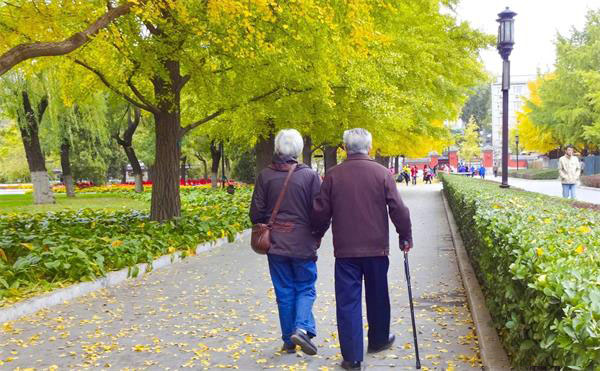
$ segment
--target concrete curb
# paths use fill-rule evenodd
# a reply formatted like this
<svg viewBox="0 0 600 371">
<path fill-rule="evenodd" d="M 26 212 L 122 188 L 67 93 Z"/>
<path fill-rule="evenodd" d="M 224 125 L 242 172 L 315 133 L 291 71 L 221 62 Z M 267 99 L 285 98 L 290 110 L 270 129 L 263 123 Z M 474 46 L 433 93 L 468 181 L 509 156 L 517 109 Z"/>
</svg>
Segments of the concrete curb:
<svg viewBox="0 0 600 371">
<path fill-rule="evenodd" d="M 6 308 L 0 309 L 0 324 L 6 322 L 14 320 L 22 316 L 34 313 L 42 309 L 48 308 L 85 295 L 91 292 L 101 289 L 115 286 L 129 279 L 140 279 L 144 274 L 173 264 L 182 260 L 180 251 L 175 253 L 162 256 L 154 260 L 149 267 L 146 263 L 137 264 L 136 266 L 122 269 L 118 271 L 109 272 L 106 276 L 90 282 L 84 282 L 76 284 L 45 294 L 22 301 Z M 199 244 L 196 249 L 196 254 L 212 250 L 228 243 L 227 238 L 221 238 L 203 244 Z M 234 239 L 234 243 L 250 236 L 251 230 L 247 229 L 237 234 Z M 139 271 L 136 277 L 132 277 L 131 273 L 137 267 Z"/>
<path fill-rule="evenodd" d="M 479 284 L 472 267 L 454 218 L 443 190 L 441 191 L 442 197 L 456 253 L 459 268 L 478 338 L 481 357 L 484 369 L 487 370 L 511 370 L 510 361 L 501 343 L 492 321 L 491 316 L 485 304 L 485 300 Z"/>
</svg>

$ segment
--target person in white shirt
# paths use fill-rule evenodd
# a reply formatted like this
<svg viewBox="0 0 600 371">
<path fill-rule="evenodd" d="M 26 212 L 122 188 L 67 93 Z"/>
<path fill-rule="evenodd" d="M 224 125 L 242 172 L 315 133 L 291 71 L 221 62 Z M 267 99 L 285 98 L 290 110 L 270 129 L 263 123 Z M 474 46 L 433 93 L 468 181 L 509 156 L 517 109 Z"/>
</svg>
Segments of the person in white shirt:
<svg viewBox="0 0 600 371">
<path fill-rule="evenodd" d="M 579 180 L 581 171 L 581 165 L 579 159 L 573 155 L 574 149 L 572 145 L 567 145 L 566 154 L 559 159 L 559 175 L 563 190 L 563 197 L 574 199 L 576 198 L 576 186 Z"/>
</svg>

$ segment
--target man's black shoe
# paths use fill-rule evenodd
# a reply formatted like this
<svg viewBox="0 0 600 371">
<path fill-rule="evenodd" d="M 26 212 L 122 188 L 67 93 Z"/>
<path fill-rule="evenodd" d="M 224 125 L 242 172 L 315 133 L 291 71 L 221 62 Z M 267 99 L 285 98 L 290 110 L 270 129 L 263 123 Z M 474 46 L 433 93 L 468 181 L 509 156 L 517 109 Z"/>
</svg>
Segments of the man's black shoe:
<svg viewBox="0 0 600 371">
<path fill-rule="evenodd" d="M 300 346 L 303 352 L 308 355 L 317 355 L 317 348 L 312 342 L 309 337 L 304 331 L 300 330 L 296 330 L 294 334 L 291 337 L 291 341 L 296 345 Z"/>
<path fill-rule="evenodd" d="M 359 361 L 353 361 L 355 362 L 343 360 L 341 364 L 341 366 L 343 369 L 350 370 L 361 370 L 361 362 Z"/>
<path fill-rule="evenodd" d="M 372 347 L 370 344 L 368 347 L 368 353 L 375 353 L 383 351 L 388 349 L 391 348 L 395 340 L 395 335 L 391 334 L 390 333 L 389 338 L 387 343 L 381 346 L 377 347 Z"/>
<path fill-rule="evenodd" d="M 284 343 L 281 349 L 282 354 L 283 353 L 292 354 L 296 353 L 296 345 L 294 344 L 288 344 Z"/>
</svg>

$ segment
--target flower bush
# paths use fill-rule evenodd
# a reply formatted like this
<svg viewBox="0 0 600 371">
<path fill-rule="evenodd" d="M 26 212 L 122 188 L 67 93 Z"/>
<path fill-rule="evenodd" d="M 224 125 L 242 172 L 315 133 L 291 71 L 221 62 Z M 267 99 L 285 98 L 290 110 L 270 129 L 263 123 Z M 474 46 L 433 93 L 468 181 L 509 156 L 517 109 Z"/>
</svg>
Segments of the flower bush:
<svg viewBox="0 0 600 371">
<path fill-rule="evenodd" d="M 600 370 L 600 227 L 600 212 L 575 208 L 568 201 L 528 192 L 501 189 L 495 184 L 462 177 L 443 175 L 444 189 L 486 298 L 487 304 L 500 336 L 516 368 L 557 367 L 584 370 Z"/>
<path fill-rule="evenodd" d="M 25 183 L 21 184 L 4 184 L 0 185 L 0 189 L 7 189 L 11 190 L 14 189 L 18 189 L 31 190 L 33 187 L 34 186 L 30 183 Z"/>
<path fill-rule="evenodd" d="M 600 174 L 596 175 L 586 176 L 581 176 L 581 184 L 585 186 L 591 187 L 600 188 Z"/>
<path fill-rule="evenodd" d="M 233 196 L 224 191 L 197 187 L 182 190 L 182 217 L 162 224 L 149 220 L 148 213 L 137 211 L 112 211 L 87 209 L 49 213 L 26 214 L 22 213 L 0 214 L 0 306 L 19 299 L 33 291 L 45 290 L 71 283 L 95 279 L 109 271 L 132 266 L 178 250 L 193 254 L 197 244 L 223 237 L 233 238 L 236 233 L 251 226 L 247 215 L 252 191 L 250 187 L 239 187 Z M 130 196 L 150 199 L 150 192 L 136 194 L 129 189 Z"/>
</svg>

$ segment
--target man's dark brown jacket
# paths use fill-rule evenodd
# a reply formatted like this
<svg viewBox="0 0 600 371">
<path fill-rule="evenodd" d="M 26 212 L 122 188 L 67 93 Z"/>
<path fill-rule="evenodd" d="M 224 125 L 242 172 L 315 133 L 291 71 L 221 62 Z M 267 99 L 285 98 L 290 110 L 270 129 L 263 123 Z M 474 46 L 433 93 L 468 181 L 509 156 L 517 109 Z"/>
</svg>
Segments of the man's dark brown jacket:
<svg viewBox="0 0 600 371">
<path fill-rule="evenodd" d="M 388 212 L 401 240 L 412 242 L 411 224 L 409 211 L 402 201 L 394 180 L 388 169 L 374 161 L 368 155 L 352 154 L 342 163 L 330 169 L 323 182 L 320 192 L 313 205 L 312 222 L 318 236 L 323 235 L 328 228 L 331 219 L 333 236 L 334 254 L 336 258 L 384 256 L 389 254 L 389 225 Z"/>
<path fill-rule="evenodd" d="M 290 179 L 287 191 L 271 233 L 271 247 L 269 254 L 293 257 L 297 258 L 316 259 L 317 255 L 318 240 L 312 233 L 310 218 L 313 202 L 320 189 L 321 180 L 317 173 L 306 165 L 299 164 Z M 255 186 L 250 211 L 250 218 L 253 224 L 268 222 L 277 200 L 290 167 L 296 160 L 290 157 L 284 157 L 274 156 L 273 163 L 259 173 Z"/>
</svg>

